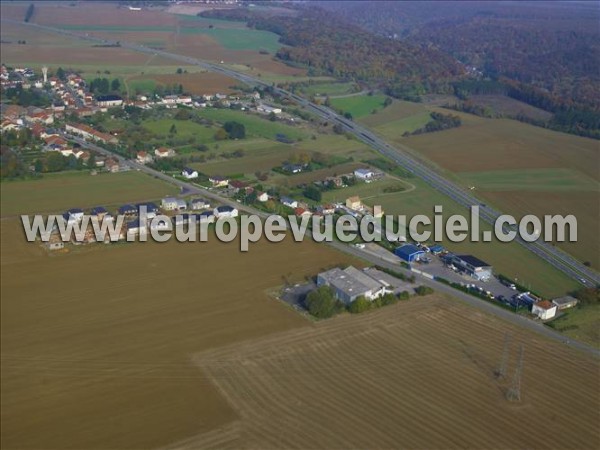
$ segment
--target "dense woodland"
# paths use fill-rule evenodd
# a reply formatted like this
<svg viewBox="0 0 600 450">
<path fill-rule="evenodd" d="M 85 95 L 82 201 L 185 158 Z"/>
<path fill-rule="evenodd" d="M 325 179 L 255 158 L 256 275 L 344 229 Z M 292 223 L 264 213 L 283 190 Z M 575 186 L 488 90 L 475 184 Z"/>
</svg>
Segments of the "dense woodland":
<svg viewBox="0 0 600 450">
<path fill-rule="evenodd" d="M 519 4 L 471 2 L 467 5 L 454 2 L 340 2 L 333 1 L 296 5 L 297 16 L 265 16 L 250 9 L 218 10 L 206 12 L 202 16 L 246 21 L 250 27 L 278 33 L 284 45 L 277 53 L 278 58 L 293 65 L 307 66 L 312 75 L 329 75 L 356 82 L 373 89 L 381 89 L 390 96 L 419 102 L 422 95 L 432 93 L 450 93 L 465 101 L 455 106 L 460 110 L 490 117 L 494 114 L 485 108 L 475 108 L 467 101 L 471 95 L 484 94 L 504 95 L 553 113 L 552 120 L 542 120 L 522 115 L 513 118 L 540 126 L 593 138 L 600 138 L 600 33 L 597 26 L 600 15 L 597 9 L 586 4 L 572 5 L 523 2 Z"/>
<path fill-rule="evenodd" d="M 312 75 L 329 75 L 344 79 L 360 81 L 383 89 L 398 97 L 415 99 L 418 95 L 430 92 L 440 92 L 447 93 L 452 91 L 452 82 L 461 79 L 464 74 L 463 66 L 450 57 L 439 51 L 377 36 L 356 26 L 340 22 L 334 15 L 322 10 L 302 10 L 300 17 L 264 17 L 244 8 L 233 10 L 215 10 L 201 13 L 206 17 L 247 21 L 249 26 L 257 29 L 271 31 L 280 35 L 280 42 L 286 45 L 277 52 L 278 58 L 289 63 L 307 66 Z"/>
<path fill-rule="evenodd" d="M 477 69 L 487 77 L 496 78 L 503 77 L 541 89 L 550 95 L 560 97 L 563 102 L 581 105 L 595 109 L 600 109 L 600 11 L 595 2 L 566 3 L 556 2 L 334 2 L 316 2 L 340 17 L 375 33 L 418 45 L 424 45 L 436 48 Z"/>
</svg>

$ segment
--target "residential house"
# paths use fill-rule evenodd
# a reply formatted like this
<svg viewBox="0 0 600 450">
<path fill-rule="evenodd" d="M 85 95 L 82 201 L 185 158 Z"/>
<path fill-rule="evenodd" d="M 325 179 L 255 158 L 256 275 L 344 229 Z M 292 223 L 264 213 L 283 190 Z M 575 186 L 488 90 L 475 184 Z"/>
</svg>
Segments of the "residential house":
<svg viewBox="0 0 600 450">
<path fill-rule="evenodd" d="M 354 172 L 354 176 L 358 179 L 367 182 L 369 182 L 373 180 L 375 174 L 372 170 L 368 169 L 360 168 L 362 169 L 356 169 Z"/>
<path fill-rule="evenodd" d="M 209 177 L 209 181 L 212 185 L 214 187 L 225 187 L 229 184 L 229 179 L 226 178 L 221 176 L 216 175 L 214 176 Z"/>
<path fill-rule="evenodd" d="M 106 159 L 104 163 L 104 167 L 110 172 L 115 173 L 115 172 L 119 172 L 120 168 L 120 167 L 119 163 L 115 160 L 111 158 L 107 159 Z"/>
<path fill-rule="evenodd" d="M 118 211 L 119 215 L 132 216 L 138 213 L 136 212 L 138 211 L 136 207 L 130 204 L 126 204 L 119 207 Z"/>
<path fill-rule="evenodd" d="M 160 147 L 154 151 L 156 157 L 159 158 L 165 158 L 172 157 L 176 155 L 176 152 L 172 149 L 164 147 Z"/>
<path fill-rule="evenodd" d="M 100 206 L 92 208 L 90 214 L 92 217 L 96 217 L 98 220 L 102 220 L 108 213 L 108 211 L 103 207 Z"/>
<path fill-rule="evenodd" d="M 161 208 L 166 211 L 170 211 L 179 209 L 178 208 L 178 202 L 176 198 L 172 197 L 167 197 L 162 199 L 161 204 Z"/>
<path fill-rule="evenodd" d="M 267 193 L 265 192 L 260 192 L 258 193 L 257 194 L 257 198 L 256 196 L 257 201 L 262 202 L 267 202 L 269 199 L 269 197 Z"/>
<path fill-rule="evenodd" d="M 199 223 L 204 224 L 214 223 L 215 219 L 215 216 L 213 211 L 205 211 L 197 215 L 197 220 L 198 218 Z"/>
<path fill-rule="evenodd" d="M 72 134 L 78 135 L 84 138 L 105 143 L 110 143 L 114 144 L 118 143 L 117 138 L 109 134 L 103 133 L 98 131 L 87 125 L 83 124 L 65 124 L 65 131 Z"/>
<path fill-rule="evenodd" d="M 187 167 L 182 170 L 181 175 L 187 179 L 193 179 L 198 178 L 199 175 L 197 171 L 191 168 L 190 168 Z"/>
<path fill-rule="evenodd" d="M 219 206 L 214 209 L 214 216 L 217 218 L 233 218 L 237 217 L 239 213 L 237 209 L 233 207 L 226 205 L 221 205 L 223 206 Z"/>
<path fill-rule="evenodd" d="M 283 195 L 280 199 L 280 202 L 285 206 L 292 208 L 297 208 L 298 206 L 298 202 L 295 200 L 291 198 L 284 196 Z"/>
<path fill-rule="evenodd" d="M 145 151 L 138 151 L 136 155 L 136 158 L 138 162 L 142 164 L 151 163 L 153 160 L 152 156 Z"/>
<path fill-rule="evenodd" d="M 359 211 L 362 210 L 363 206 L 359 196 L 353 196 L 346 199 L 346 207 L 350 209 L 355 211 Z"/>
<path fill-rule="evenodd" d="M 198 210 L 210 208 L 210 204 L 208 200 L 201 198 L 196 198 L 191 200 L 190 205 L 191 209 L 194 210 Z"/>
</svg>

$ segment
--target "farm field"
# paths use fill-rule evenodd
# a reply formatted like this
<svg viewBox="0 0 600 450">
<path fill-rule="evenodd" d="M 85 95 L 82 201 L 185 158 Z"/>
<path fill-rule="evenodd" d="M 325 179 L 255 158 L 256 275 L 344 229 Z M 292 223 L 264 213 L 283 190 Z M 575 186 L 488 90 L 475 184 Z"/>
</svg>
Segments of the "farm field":
<svg viewBox="0 0 600 450">
<path fill-rule="evenodd" d="M 553 320 L 549 325 L 556 330 L 570 338 L 586 342 L 600 348 L 600 306 L 596 305 L 595 306 L 579 307 L 572 308 L 564 311 L 563 315 Z"/>
<path fill-rule="evenodd" d="M 2 217 L 12 216 L 20 214 L 27 214 L 49 212 L 57 212 L 76 207 L 82 208 L 128 202 L 142 201 L 176 193 L 177 189 L 173 186 L 138 172 L 108 173 L 92 176 L 88 173 L 73 172 L 58 174 L 46 174 L 41 180 L 9 181 L 0 184 L 1 194 L 1 213 Z"/>
<path fill-rule="evenodd" d="M 332 96 L 349 94 L 357 89 L 357 85 L 353 83 L 344 83 L 340 82 L 338 83 L 333 82 L 329 83 L 315 83 L 305 87 L 301 87 L 301 92 L 305 95 L 309 96 L 314 95 L 322 96 L 327 95 Z"/>
<path fill-rule="evenodd" d="M 574 214 L 578 219 L 578 243 L 556 243 L 562 248 L 581 260 L 589 262 L 596 268 L 600 267 L 600 244 L 597 231 L 597 218 L 600 213 L 600 186 L 598 145 L 594 140 L 557 132 L 507 119 L 487 119 L 430 106 L 406 102 L 395 102 L 386 109 L 386 114 L 375 114 L 359 120 L 363 123 L 450 177 L 465 188 L 474 187 L 478 197 L 505 212 L 520 217 L 527 214 Z M 403 133 L 423 126 L 429 119 L 429 111 L 437 111 L 459 115 L 463 122 L 461 127 L 446 131 L 403 137 Z"/>
<path fill-rule="evenodd" d="M 331 320 L 254 340 L 205 351 L 195 355 L 194 362 L 227 400 L 239 418 L 217 432 L 200 434 L 179 444 L 178 448 L 419 448 L 593 448 L 600 437 L 596 424 L 599 418 L 598 361 L 571 351 L 559 343 L 554 343 L 471 309 L 452 299 L 433 295 L 356 316 L 344 315 Z M 510 403 L 505 400 L 521 343 L 524 349 L 521 403 Z M 496 380 L 494 372 L 500 364 L 504 336 L 508 331 L 513 337 L 507 379 Z M 534 418 L 553 424 L 553 433 L 534 433 L 526 426 Z"/>
<path fill-rule="evenodd" d="M 7 449 L 107 449 L 156 448 L 225 426 L 239 417 L 207 378 L 192 362 L 193 355 L 201 351 L 300 327 L 310 327 L 312 323 L 265 292 L 286 282 L 294 283 L 332 265 L 357 263 L 328 247 L 308 242 L 256 243 L 248 253 L 240 254 L 238 243 L 222 244 L 212 236 L 207 243 L 153 243 L 82 247 L 71 253 L 49 255 L 37 244 L 26 244 L 17 220 L 4 220 L 2 226 L 1 344 L 2 348 L 1 447 Z"/>
<path fill-rule="evenodd" d="M 383 95 L 375 94 L 373 95 L 361 95 L 349 97 L 337 98 L 331 98 L 331 105 L 336 109 L 344 112 L 345 113 L 349 112 L 355 119 L 372 114 L 372 110 L 377 110 L 380 114 L 383 107 L 383 104 L 386 97 Z"/>
</svg>

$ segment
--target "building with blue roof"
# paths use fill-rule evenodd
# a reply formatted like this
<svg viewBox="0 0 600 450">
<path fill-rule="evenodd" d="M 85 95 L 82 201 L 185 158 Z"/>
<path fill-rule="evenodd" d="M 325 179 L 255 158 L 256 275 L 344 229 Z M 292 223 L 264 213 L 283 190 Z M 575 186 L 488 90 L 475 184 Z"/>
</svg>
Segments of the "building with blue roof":
<svg viewBox="0 0 600 450">
<path fill-rule="evenodd" d="M 394 253 L 403 260 L 409 263 L 415 262 L 419 260 L 425 253 L 425 251 L 412 244 L 405 244 L 395 249 Z"/>
</svg>

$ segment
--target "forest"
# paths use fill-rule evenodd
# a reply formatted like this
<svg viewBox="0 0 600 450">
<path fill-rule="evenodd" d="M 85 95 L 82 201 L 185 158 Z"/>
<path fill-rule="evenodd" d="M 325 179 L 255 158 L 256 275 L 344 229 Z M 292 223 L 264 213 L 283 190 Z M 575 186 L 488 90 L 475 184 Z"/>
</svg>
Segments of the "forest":
<svg viewBox="0 0 600 450">
<path fill-rule="evenodd" d="M 300 17 L 269 17 L 258 14 L 246 9 L 233 9 L 231 10 L 214 10 L 201 13 L 203 17 L 245 21 L 253 28 L 270 31 L 280 35 L 280 42 L 286 46 L 280 49 L 276 56 L 285 62 L 307 66 L 311 75 L 328 75 L 343 79 L 359 81 L 384 90 L 397 97 L 411 99 L 428 92 L 448 93 L 452 91 L 452 82 L 461 79 L 464 75 L 464 67 L 449 56 L 437 50 L 389 39 L 375 35 L 354 25 L 341 22 L 332 14 L 320 9 L 302 9 Z"/>
</svg>

